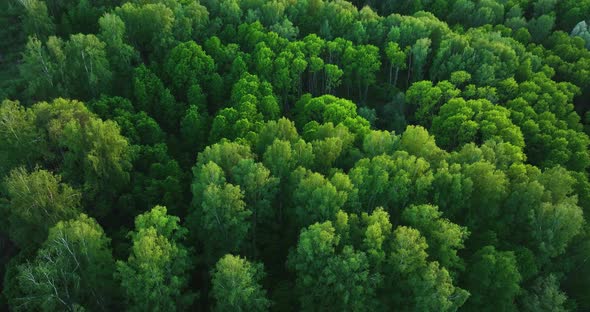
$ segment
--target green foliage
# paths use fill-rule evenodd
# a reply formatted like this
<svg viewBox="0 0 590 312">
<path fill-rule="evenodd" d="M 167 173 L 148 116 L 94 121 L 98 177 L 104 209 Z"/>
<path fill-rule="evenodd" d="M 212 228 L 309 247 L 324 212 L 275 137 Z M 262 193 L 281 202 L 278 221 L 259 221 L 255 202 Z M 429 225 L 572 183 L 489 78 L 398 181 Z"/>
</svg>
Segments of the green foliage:
<svg viewBox="0 0 590 312">
<path fill-rule="evenodd" d="M 451 277 L 445 268 L 440 268 L 438 262 L 427 262 L 427 251 L 428 245 L 417 229 L 401 226 L 394 231 L 391 243 L 391 253 L 388 260 L 393 272 L 391 277 L 401 281 L 401 283 L 391 286 L 397 295 L 392 300 L 398 304 L 410 307 L 414 310 L 434 311 L 438 310 L 449 311 L 455 311 L 469 298 L 469 293 L 463 289 L 453 286 Z M 403 292 L 409 292 L 409 297 L 402 297 Z M 393 279 L 390 283 L 395 283 Z"/>
<path fill-rule="evenodd" d="M 203 242 L 208 261 L 213 261 L 225 253 L 239 251 L 245 241 L 251 226 L 249 219 L 253 212 L 247 209 L 244 200 L 244 194 L 240 187 L 226 182 L 224 173 L 221 167 L 212 162 L 210 162 L 195 170 L 196 175 L 192 186 L 193 198 L 193 204 L 188 214 L 187 227 L 193 234 L 197 234 Z"/>
<path fill-rule="evenodd" d="M 160 79 L 144 65 L 135 69 L 133 75 L 133 82 L 134 96 L 137 102 L 137 108 L 147 113 L 159 122 L 165 129 L 170 130 L 177 128 L 180 118 L 183 113 L 184 108 L 181 104 L 176 102 L 170 91 L 164 85 Z"/>
<path fill-rule="evenodd" d="M 171 86 L 171 90 L 181 99 L 185 99 L 191 86 L 195 84 L 199 84 L 202 90 L 205 90 L 204 86 L 208 86 L 209 79 L 215 69 L 215 64 L 213 59 L 205 53 L 201 46 L 192 41 L 188 42 L 182 43 L 173 48 L 170 52 L 164 64 L 164 71 Z"/>
<path fill-rule="evenodd" d="M 32 111 L 26 109 L 17 102 L 8 100 L 4 100 L 0 106 L 0 152 L 0 158 L 1 162 L 0 172 L 4 176 L 12 169 L 21 164 L 26 164 L 30 166 L 39 158 L 44 144 L 45 138 L 42 131 L 37 128 L 35 124 L 35 117 Z"/>
<path fill-rule="evenodd" d="M 251 0 L 10 0 L 0 1 L 0 237 L 1 310 L 218 310 L 388 311 L 512 311 L 589 311 L 588 219 L 590 211 L 590 135 L 588 104 L 590 85 L 590 39 L 586 20 L 590 12 L 590 0 L 519 0 L 353 0 L 273 1 Z M 114 258 L 107 237 L 96 222 L 81 212 L 97 218 L 113 241 Z"/>
<path fill-rule="evenodd" d="M 33 0 L 33 1 L 22 2 L 25 8 L 26 14 L 23 20 L 23 25 L 24 31 L 27 36 L 34 36 L 43 40 L 45 40 L 51 35 L 55 34 L 55 25 L 49 15 L 47 6 L 44 1 Z"/>
<path fill-rule="evenodd" d="M 546 310 L 563 312 L 568 311 L 565 305 L 567 297 L 564 293 L 560 291 L 558 281 L 555 275 L 550 275 L 545 278 L 540 278 L 534 282 L 534 285 L 532 291 L 523 296 L 522 306 L 524 311 L 533 311 Z"/>
<path fill-rule="evenodd" d="M 203 143 L 206 142 L 205 137 L 206 132 L 207 128 L 207 114 L 199 112 L 199 108 L 195 105 L 191 105 L 186 111 L 183 117 L 180 122 L 180 132 L 184 143 L 189 151 L 194 155 L 197 151 L 201 150 Z"/>
<path fill-rule="evenodd" d="M 252 159 L 242 159 L 232 169 L 232 179 L 245 191 L 246 202 L 254 212 L 254 218 L 268 218 L 273 215 L 271 205 L 277 190 L 278 179 L 271 176 L 270 172 L 263 164 L 254 162 Z"/>
<path fill-rule="evenodd" d="M 263 266 L 260 264 L 253 264 L 242 258 L 229 254 L 219 259 L 212 274 L 212 295 L 216 302 L 213 311 L 268 311 L 271 302 L 266 297 L 266 293 L 259 283 L 264 275 Z"/>
<path fill-rule="evenodd" d="M 112 276 L 115 265 L 109 246 L 110 242 L 98 223 L 84 214 L 80 214 L 77 218 L 67 221 L 61 221 L 49 230 L 49 234 L 46 241 L 37 252 L 37 256 L 33 261 L 22 264 L 18 268 L 17 278 L 22 297 L 15 298 L 18 309 L 27 310 L 31 309 L 45 311 L 64 310 L 69 311 L 109 309 L 117 300 L 117 288 Z"/>
<path fill-rule="evenodd" d="M 58 62 L 63 61 L 64 57 L 60 42 L 53 36 L 47 44 L 46 48 L 41 41 L 35 37 L 30 37 L 28 41 L 23 55 L 23 59 L 22 63 L 19 67 L 20 73 L 23 78 L 28 81 L 28 86 L 26 92 L 28 96 L 43 99 L 52 98 L 57 96 L 58 92 L 65 92 L 64 87 L 64 82 L 60 83 L 58 79 L 64 76 L 58 72 L 60 67 Z"/>
<path fill-rule="evenodd" d="M 217 141 L 223 138 L 231 139 L 244 138 L 250 141 L 254 141 L 257 132 L 259 132 L 263 121 L 268 120 L 275 120 L 279 117 L 280 110 L 269 83 L 260 81 L 257 76 L 251 75 L 246 73 L 233 86 L 231 97 L 232 106 L 227 108 L 221 109 L 212 121 L 211 132 L 212 140 Z"/>
<path fill-rule="evenodd" d="M 426 160 L 409 155 L 405 152 L 401 151 L 395 153 L 391 156 L 387 155 L 383 155 L 368 159 L 367 158 L 359 160 L 351 171 L 350 176 L 352 182 L 359 190 L 359 198 L 364 210 L 370 211 L 379 206 L 383 207 L 392 214 L 399 212 L 402 207 L 411 204 L 418 204 L 425 201 L 433 180 L 433 175 L 430 169 L 430 165 Z"/>
<path fill-rule="evenodd" d="M 195 294 L 185 291 L 188 281 L 187 276 L 192 264 L 189 252 L 180 242 L 187 230 L 180 226 L 178 217 L 167 215 L 167 209 L 162 206 L 156 206 L 150 211 L 138 216 L 135 221 L 135 231 L 130 233 L 133 243 L 130 256 L 126 262 L 118 261 L 116 275 L 121 282 L 121 286 L 125 291 L 125 296 L 132 310 L 142 311 L 147 309 L 158 311 L 169 311 L 182 310 L 192 303 Z"/>
<path fill-rule="evenodd" d="M 10 170 L 13 166 L 25 165 L 33 169 L 36 164 L 56 168 L 66 182 L 83 190 L 83 203 L 92 202 L 97 211 L 91 210 L 98 215 L 104 215 L 112 209 L 110 201 L 129 181 L 129 171 L 131 167 L 132 151 L 126 138 L 121 135 L 118 125 L 111 120 L 103 121 L 91 113 L 81 102 L 58 98 L 51 103 L 41 102 L 26 110 L 20 108 L 13 102 L 3 102 L 2 110 L 6 117 L 3 127 L 9 131 L 16 131 L 16 127 L 23 127 L 22 141 L 35 140 L 26 144 L 35 144 L 32 148 L 26 151 L 22 151 L 24 155 L 18 155 L 19 149 L 6 155 L 8 168 L 3 170 Z M 11 138 L 5 136 L 9 144 L 15 140 L 14 133 Z"/>
<path fill-rule="evenodd" d="M 27 92 L 32 99 L 52 99 L 58 96 L 69 96 L 81 99 L 87 99 L 98 96 L 101 92 L 108 92 L 111 87 L 112 72 L 107 57 L 105 43 L 93 35 L 76 34 L 71 36 L 65 43 L 61 38 L 51 36 L 45 44 L 35 37 L 30 37 L 23 57 L 23 62 L 20 66 L 21 75 L 27 80 L 31 81 L 27 88 Z"/>
<path fill-rule="evenodd" d="M 64 44 L 63 51 L 65 58 L 65 83 L 69 91 L 69 95 L 76 98 L 86 99 L 92 96 L 95 97 L 102 92 L 107 92 L 111 86 L 112 73 L 110 67 L 106 54 L 106 44 L 93 35 L 86 35 L 78 34 L 71 36 L 69 40 Z"/>
<path fill-rule="evenodd" d="M 349 309 L 355 311 L 366 308 L 374 303 L 375 290 L 374 280 L 369 272 L 368 259 L 364 253 L 355 251 L 349 246 L 345 246 L 341 253 L 336 254 L 336 248 L 340 239 L 330 221 L 323 223 L 317 223 L 302 231 L 295 251 L 290 255 L 288 264 L 292 267 L 297 274 L 297 287 L 300 293 L 300 298 L 302 309 L 307 311 L 309 310 L 326 309 L 330 311 L 338 311 L 344 309 Z M 311 287 L 315 288 L 314 292 L 306 291 Z"/>
<path fill-rule="evenodd" d="M 402 215 L 402 220 L 409 225 L 419 230 L 425 237 L 428 242 L 428 252 L 430 257 L 437 261 L 443 266 L 449 269 L 463 269 L 463 264 L 456 252 L 464 247 L 464 243 L 470 232 L 465 228 L 453 223 L 446 219 L 441 218 L 442 214 L 436 206 L 426 205 L 419 206 L 413 206 L 405 209 Z"/>
<path fill-rule="evenodd" d="M 340 192 L 328 181 L 320 174 L 316 173 L 312 173 L 301 179 L 294 190 L 293 198 L 297 223 L 302 227 L 318 222 L 321 222 L 333 218 L 338 210 L 343 206 L 346 201 L 347 197 L 346 193 Z"/>
<path fill-rule="evenodd" d="M 134 49 L 125 42 L 125 38 L 126 26 L 123 20 L 117 15 L 109 13 L 104 15 L 99 19 L 100 31 L 99 38 L 106 43 L 107 49 L 107 53 L 111 66 L 120 74 L 126 75 L 130 69 L 132 61 L 136 59 L 136 53 Z"/>
<path fill-rule="evenodd" d="M 498 251 L 492 246 L 486 246 L 475 253 L 473 257 L 472 264 L 468 269 L 467 278 L 467 284 L 472 294 L 471 298 L 466 302 L 468 307 L 484 311 L 518 311 L 514 301 L 515 297 L 520 293 L 521 289 L 520 285 L 521 277 L 517 267 L 516 257 L 513 252 L 507 251 Z"/>
<path fill-rule="evenodd" d="M 11 171 L 4 181 L 8 201 L 5 207 L 8 224 L 8 232 L 11 240 L 23 249 L 34 249 L 46 240 L 49 229 L 58 222 L 74 218 L 79 215 L 81 194 L 68 185 L 61 182 L 61 177 L 44 170 L 37 170 L 30 173 L 21 167 Z"/>
<path fill-rule="evenodd" d="M 96 101 L 88 103 L 87 107 L 101 118 L 114 120 L 120 128 L 121 134 L 129 140 L 129 143 L 143 145 L 151 145 L 164 142 L 165 135 L 159 124 L 151 117 L 147 115 L 144 111 L 136 112 L 130 101 L 124 98 L 118 97 L 103 97 Z"/>
<path fill-rule="evenodd" d="M 395 132 L 379 131 L 373 130 L 366 135 L 363 142 L 363 150 L 368 157 L 372 157 L 384 154 L 390 154 L 394 152 L 396 148 L 399 143 L 399 136 L 395 136 Z"/>
<path fill-rule="evenodd" d="M 432 130 L 438 139 L 441 146 L 451 149 L 461 146 L 466 143 L 471 142 L 482 143 L 486 140 L 496 138 L 519 147 L 524 147 L 524 138 L 519 128 L 513 124 L 510 118 L 510 111 L 502 107 L 496 106 L 486 100 L 472 100 L 466 101 L 462 99 L 453 99 L 444 104 L 440 109 L 440 114 L 433 119 Z"/>
<path fill-rule="evenodd" d="M 170 43 L 172 32 L 172 28 L 174 21 L 174 14 L 168 7 L 161 3 L 153 3 L 137 4 L 128 2 L 116 8 L 114 12 L 121 18 L 125 25 L 126 39 L 133 46 L 141 52 L 143 58 L 147 56 L 156 50 L 161 48 L 170 47 Z"/>
</svg>

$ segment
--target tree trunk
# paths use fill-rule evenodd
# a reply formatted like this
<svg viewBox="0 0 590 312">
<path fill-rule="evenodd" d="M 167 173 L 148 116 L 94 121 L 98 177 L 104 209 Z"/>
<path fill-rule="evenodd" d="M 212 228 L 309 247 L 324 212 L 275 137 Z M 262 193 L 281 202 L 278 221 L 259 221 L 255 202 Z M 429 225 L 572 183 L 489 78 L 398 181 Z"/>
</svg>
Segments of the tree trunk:
<svg viewBox="0 0 590 312">
<path fill-rule="evenodd" d="M 359 100 L 362 104 L 363 102 L 363 98 L 362 85 L 359 81 L 358 88 L 359 95 L 358 93 L 359 99 Z"/>
<path fill-rule="evenodd" d="M 392 73 L 393 65 L 394 64 L 390 63 L 389 72 L 389 83 L 391 86 L 392 82 Z"/>
</svg>

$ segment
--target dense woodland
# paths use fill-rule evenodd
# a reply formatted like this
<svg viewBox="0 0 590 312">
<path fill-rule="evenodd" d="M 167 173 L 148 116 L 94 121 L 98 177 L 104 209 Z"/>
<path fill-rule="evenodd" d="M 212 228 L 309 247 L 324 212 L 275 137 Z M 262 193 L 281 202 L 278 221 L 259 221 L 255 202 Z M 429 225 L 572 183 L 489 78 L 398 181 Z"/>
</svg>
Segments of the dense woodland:
<svg viewBox="0 0 590 312">
<path fill-rule="evenodd" d="M 0 203 L 0 310 L 23 311 L 474 311 L 590 311 L 590 137 L 590 26 L 590 0 L 271 0 L 1 0 L 0 5 Z"/>
</svg>

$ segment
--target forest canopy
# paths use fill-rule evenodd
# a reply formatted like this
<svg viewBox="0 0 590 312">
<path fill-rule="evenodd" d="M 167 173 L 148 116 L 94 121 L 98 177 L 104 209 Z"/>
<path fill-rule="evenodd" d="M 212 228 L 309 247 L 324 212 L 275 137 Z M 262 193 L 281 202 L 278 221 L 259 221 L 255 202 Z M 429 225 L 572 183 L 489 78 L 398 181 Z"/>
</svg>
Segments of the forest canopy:
<svg viewBox="0 0 590 312">
<path fill-rule="evenodd" d="M 590 311 L 590 69 L 590 0 L 98 0 L 6 0 L 0 2 L 0 272 L 0 311 L 573 311 Z"/>
</svg>

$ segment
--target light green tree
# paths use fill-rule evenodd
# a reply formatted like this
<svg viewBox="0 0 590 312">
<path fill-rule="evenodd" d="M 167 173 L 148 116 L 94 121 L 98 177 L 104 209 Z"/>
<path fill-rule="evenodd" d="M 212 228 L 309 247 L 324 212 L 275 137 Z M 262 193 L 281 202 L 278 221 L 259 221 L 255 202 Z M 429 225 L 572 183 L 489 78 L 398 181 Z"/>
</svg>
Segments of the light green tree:
<svg viewBox="0 0 590 312">
<path fill-rule="evenodd" d="M 118 261 L 116 276 L 120 281 L 126 297 L 130 311 L 180 311 L 189 307 L 195 297 L 194 293 L 187 290 L 188 278 L 192 263 L 189 250 L 180 243 L 188 231 L 179 225 L 179 218 L 167 214 L 167 209 L 162 206 L 156 206 L 151 210 L 136 217 L 135 222 L 135 231 L 130 233 L 133 243 L 128 261 Z"/>
<path fill-rule="evenodd" d="M 211 295 L 215 300 L 214 311 L 268 311 L 271 304 L 271 300 L 267 299 L 266 292 L 260 284 L 264 274 L 263 264 L 251 263 L 247 260 L 238 256 L 228 254 L 219 259 L 212 273 L 212 286 Z"/>
</svg>

